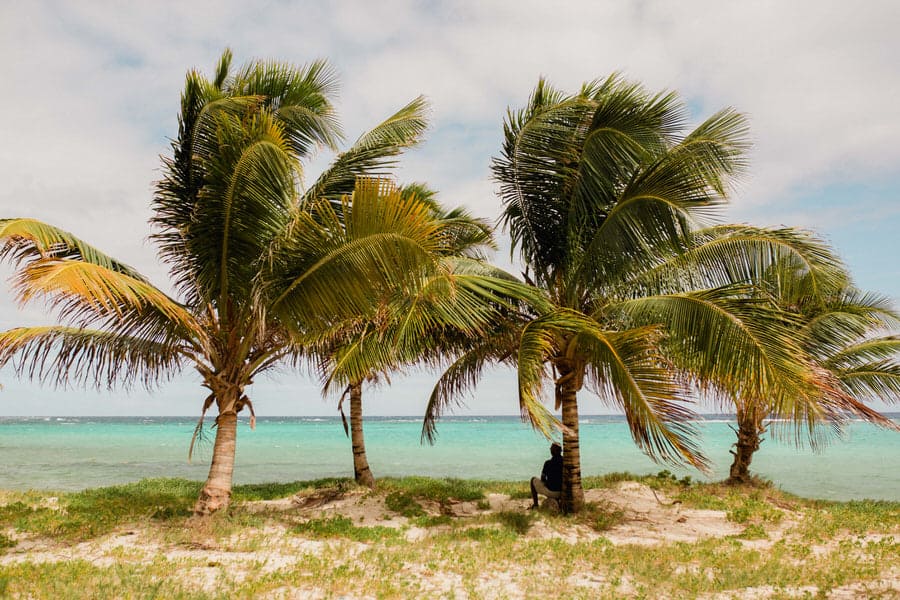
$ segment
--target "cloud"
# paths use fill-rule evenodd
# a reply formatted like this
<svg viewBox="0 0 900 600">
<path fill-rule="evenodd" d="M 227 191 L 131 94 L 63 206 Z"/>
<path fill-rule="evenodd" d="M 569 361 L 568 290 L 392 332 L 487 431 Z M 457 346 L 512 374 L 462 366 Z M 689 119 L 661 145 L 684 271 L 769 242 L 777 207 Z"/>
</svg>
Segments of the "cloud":
<svg viewBox="0 0 900 600">
<path fill-rule="evenodd" d="M 876 181 L 887 191 L 851 216 L 874 227 L 872 235 L 850 242 L 852 255 L 885 254 L 894 233 L 876 215 L 889 213 L 900 192 L 900 75 L 895 64 L 900 52 L 900 13 L 891 0 L 856 3 L 825 1 L 723 3 L 703 0 L 623 2 L 425 2 L 410 1 L 316 3 L 211 1 L 111 4 L 105 1 L 5 3 L 0 9 L 3 140 L 0 151 L 0 216 L 31 215 L 58 224 L 135 266 L 161 284 L 168 279 L 146 238 L 153 181 L 159 177 L 159 154 L 168 152 L 167 137 L 175 136 L 179 94 L 188 68 L 210 71 L 224 46 L 232 46 L 238 62 L 259 57 L 302 63 L 322 56 L 331 59 L 343 82 L 338 105 L 350 140 L 419 94 L 425 93 L 433 104 L 433 123 L 428 142 L 404 161 L 399 176 L 433 185 L 449 205 L 464 204 L 478 215 L 493 218 L 501 212 L 489 178 L 490 157 L 499 151 L 504 111 L 523 105 L 539 76 L 546 75 L 557 87 L 574 91 L 580 83 L 619 70 L 653 89 L 676 88 L 701 118 L 728 104 L 750 115 L 755 145 L 751 172 L 729 214 L 737 218 L 802 225 L 840 233 L 850 220 L 840 202 L 821 210 L 817 193 L 838 183 L 852 197 L 854 188 Z M 40 318 L 40 309 L 19 313 L 5 291 L 0 294 L 0 322 Z M 311 178 L 324 163 L 324 157 L 313 163 Z"/>
</svg>

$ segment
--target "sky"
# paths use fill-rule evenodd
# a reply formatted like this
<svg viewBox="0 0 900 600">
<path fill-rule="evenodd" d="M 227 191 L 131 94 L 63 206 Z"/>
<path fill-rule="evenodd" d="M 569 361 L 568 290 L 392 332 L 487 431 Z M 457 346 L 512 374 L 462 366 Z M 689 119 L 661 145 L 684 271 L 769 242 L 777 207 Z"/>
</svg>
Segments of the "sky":
<svg viewBox="0 0 900 600">
<path fill-rule="evenodd" d="M 495 220 L 501 210 L 489 172 L 490 159 L 499 152 L 505 110 L 522 106 L 541 75 L 565 91 L 617 71 L 653 90 L 677 90 L 698 121 L 728 105 L 749 116 L 754 144 L 749 171 L 721 217 L 723 221 L 806 227 L 829 241 L 849 265 L 858 287 L 900 300 L 900 240 L 900 68 L 900 9 L 895 0 L 758 2 L 682 1 L 594 1 L 367 2 L 215 1 L 119 3 L 84 0 L 60 1 L 0 2 L 0 217 L 34 217 L 58 225 L 135 267 L 166 290 L 168 277 L 147 237 L 152 185 L 160 176 L 160 159 L 175 135 L 179 95 L 189 68 L 210 72 L 224 47 L 234 50 L 236 64 L 261 57 L 300 64 L 326 57 L 341 78 L 337 108 L 349 142 L 421 93 L 431 101 L 431 125 L 425 144 L 403 157 L 398 180 L 427 182 L 448 206 L 463 205 L 479 216 Z M 0 415 L 197 415 L 206 394 L 190 371 L 151 390 L 59 390 L 20 380 L 7 368 L 0 370 Z M 258 415 L 335 415 L 337 397 L 322 398 L 317 384 L 304 373 L 281 372 L 255 382 L 249 391 Z M 412 371 L 366 392 L 366 413 L 373 415 L 420 415 L 436 374 Z M 490 373 L 456 414 L 516 414 L 515 374 L 503 370 Z M 9 291 L 10 268 L 0 265 L 0 329 L 49 322 L 41 303 L 18 307 Z M 496 265 L 511 266 L 508 237 L 500 230 Z M 581 413 L 605 413 L 611 410 L 595 398 L 583 397 Z M 309 182 L 331 155 L 323 154 L 309 165 Z"/>
</svg>

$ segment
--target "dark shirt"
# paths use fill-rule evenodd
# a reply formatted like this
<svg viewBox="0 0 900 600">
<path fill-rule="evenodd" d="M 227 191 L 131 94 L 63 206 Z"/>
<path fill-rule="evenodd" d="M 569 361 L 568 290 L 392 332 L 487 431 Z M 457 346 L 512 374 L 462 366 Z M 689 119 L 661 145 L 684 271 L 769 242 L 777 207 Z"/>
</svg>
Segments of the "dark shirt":
<svg viewBox="0 0 900 600">
<path fill-rule="evenodd" d="M 550 491 L 561 491 L 562 485 L 563 462 L 562 455 L 551 458 L 544 463 L 541 475 L 541 480 Z"/>
</svg>

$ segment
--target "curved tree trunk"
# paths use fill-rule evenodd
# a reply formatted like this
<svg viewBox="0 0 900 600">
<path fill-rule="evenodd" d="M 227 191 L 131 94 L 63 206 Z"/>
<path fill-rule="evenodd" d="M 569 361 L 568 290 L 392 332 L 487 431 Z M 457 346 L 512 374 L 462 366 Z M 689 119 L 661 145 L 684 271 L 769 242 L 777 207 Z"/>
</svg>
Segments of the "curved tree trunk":
<svg viewBox="0 0 900 600">
<path fill-rule="evenodd" d="M 235 459 L 237 423 L 237 414 L 233 409 L 218 415 L 212 461 L 208 477 L 202 489 L 194 508 L 194 516 L 207 516 L 217 511 L 227 509 L 230 503 Z"/>
<path fill-rule="evenodd" d="M 729 477 L 725 482 L 729 484 L 745 484 L 751 482 L 750 467 L 754 453 L 758 450 L 762 441 L 761 434 L 766 431 L 763 425 L 764 411 L 760 411 L 752 406 L 743 408 L 739 407 L 737 413 L 738 428 L 736 432 L 738 441 L 734 444 L 734 449 L 729 452 L 735 457 L 730 469 Z"/>
<path fill-rule="evenodd" d="M 561 500 L 561 508 L 563 512 L 570 513 L 580 512 L 584 505 L 584 492 L 582 486 L 580 464 L 579 431 L 577 397 L 577 385 L 573 376 L 575 372 L 559 367 L 560 376 L 557 381 L 556 392 L 556 404 L 562 408 L 562 423 L 567 428 L 563 432 L 563 476 Z"/>
<path fill-rule="evenodd" d="M 362 406 L 362 382 L 356 382 L 350 385 L 351 436 L 355 479 L 357 483 L 372 488 L 376 483 L 367 461 L 362 424 L 363 417 Z"/>
</svg>

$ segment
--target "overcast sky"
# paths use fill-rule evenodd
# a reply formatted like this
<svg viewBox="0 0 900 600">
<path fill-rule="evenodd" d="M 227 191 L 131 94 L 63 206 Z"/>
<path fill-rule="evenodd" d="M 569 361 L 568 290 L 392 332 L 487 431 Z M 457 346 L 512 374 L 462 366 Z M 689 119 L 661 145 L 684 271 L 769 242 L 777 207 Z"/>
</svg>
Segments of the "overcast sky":
<svg viewBox="0 0 900 600">
<path fill-rule="evenodd" d="M 32 0 L 0 3 L 0 217 L 35 217 L 63 227 L 136 267 L 164 288 L 167 278 L 147 240 L 150 192 L 169 138 L 176 134 L 176 113 L 186 70 L 195 67 L 209 73 L 225 46 L 233 48 L 236 64 L 260 57 L 301 63 L 328 58 L 342 79 L 338 109 L 350 141 L 420 93 L 433 103 L 432 124 L 427 143 L 404 159 L 399 179 L 428 182 L 448 205 L 464 205 L 480 216 L 496 218 L 500 209 L 489 178 L 489 159 L 498 152 L 506 107 L 520 108 L 541 74 L 562 89 L 574 91 L 580 83 L 619 71 L 654 90 L 677 89 L 698 120 L 727 105 L 750 116 L 754 143 L 751 170 L 723 219 L 761 224 L 809 227 L 833 243 L 850 266 L 859 287 L 900 299 L 897 229 L 900 223 L 900 9 L 895 0 L 780 2 L 661 1 L 505 2 L 236 2 L 232 0 L 134 3 Z M 190 373 L 152 391 L 61 391 L 18 381 L 8 368 L 0 372 L 0 415 L 197 415 L 205 393 Z M 336 398 L 322 399 L 315 385 L 301 375 L 284 373 L 255 383 L 250 391 L 259 415 L 335 414 Z M 435 377 L 421 373 L 401 376 L 368 395 L 367 414 L 419 414 Z M 468 403 L 467 413 L 516 414 L 515 381 L 509 372 L 489 376 Z M 9 294 L 9 268 L 0 267 L 0 329 L 47 322 L 40 305 L 18 308 Z M 598 400 L 584 397 L 582 413 L 608 412 Z M 508 265 L 508 241 L 501 231 L 498 264 Z"/>
</svg>

